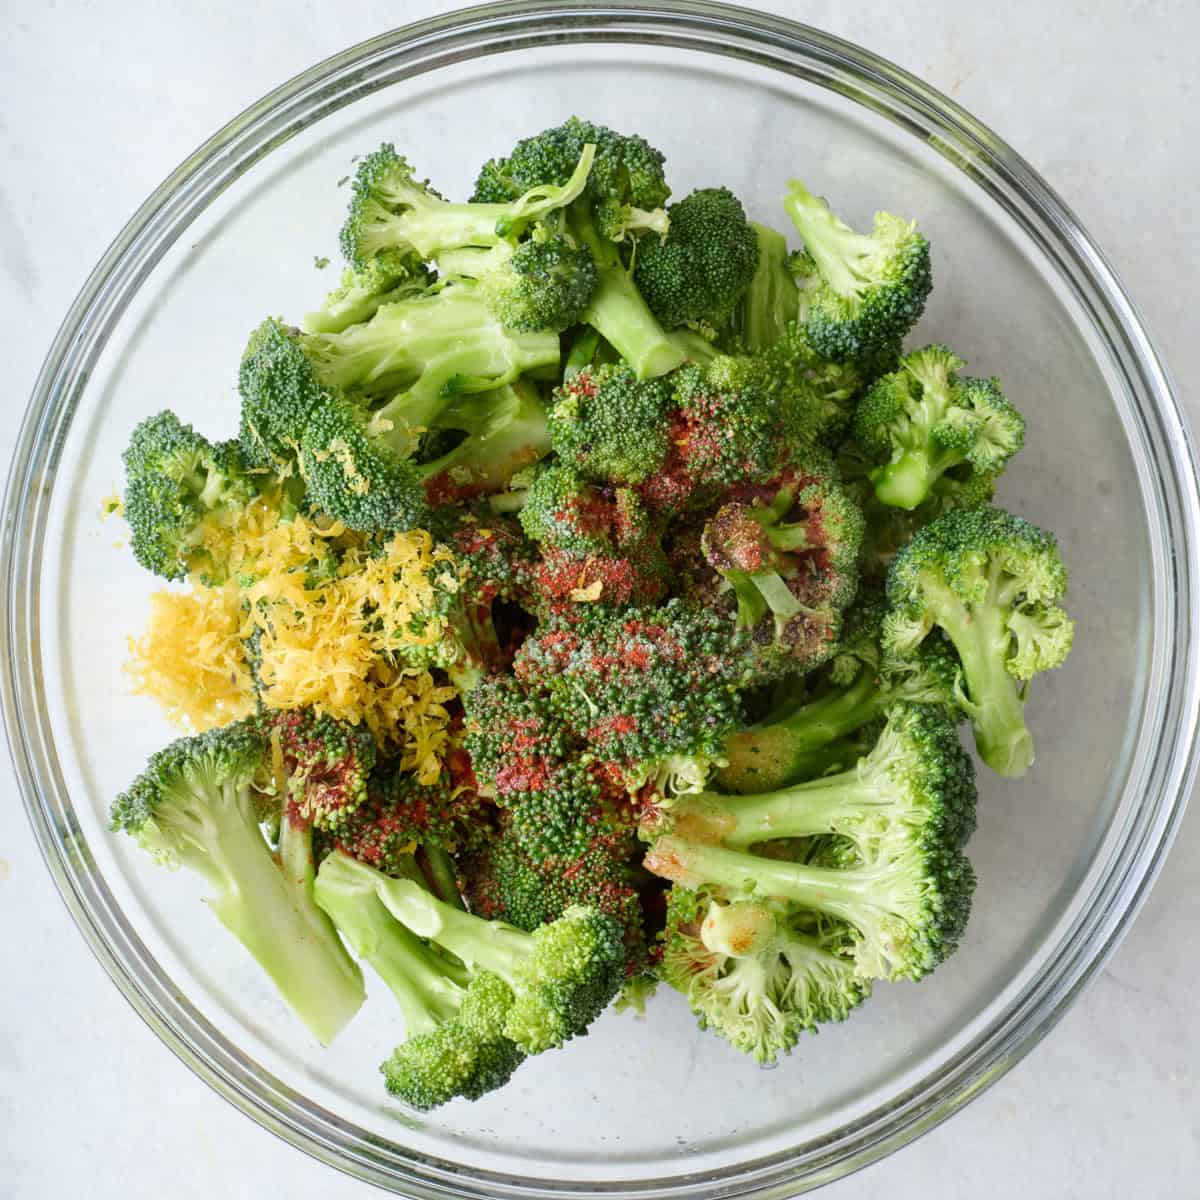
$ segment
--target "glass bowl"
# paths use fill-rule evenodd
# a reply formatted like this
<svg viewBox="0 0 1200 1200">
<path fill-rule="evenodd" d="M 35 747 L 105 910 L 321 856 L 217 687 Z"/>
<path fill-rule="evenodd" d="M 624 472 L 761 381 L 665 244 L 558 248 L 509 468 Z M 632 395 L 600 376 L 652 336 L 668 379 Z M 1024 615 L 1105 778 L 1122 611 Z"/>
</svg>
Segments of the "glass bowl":
<svg viewBox="0 0 1200 1200">
<path fill-rule="evenodd" d="M 954 104 L 883 60 L 811 29 L 744 10 L 703 4 L 582 6 L 524 3 L 468 10 L 376 38 L 311 69 L 253 106 L 190 157 L 140 208 L 87 282 L 52 347 L 25 420 L 4 504 L 3 698 L 21 790 L 46 860 L 84 936 L 131 1003 L 181 1059 L 244 1112 L 324 1162 L 407 1196 L 787 1196 L 883 1155 L 949 1115 L 1008 1068 L 1044 1034 L 1116 943 L 1159 868 L 1194 777 L 1197 703 L 1197 479 L 1187 431 L 1149 337 L 1102 255 L 1053 192 L 1016 154 Z M 1071 569 L 1077 648 L 1067 667 L 1035 683 L 1029 716 L 1041 749 L 1035 771 L 1019 784 L 984 775 L 973 858 L 981 877 L 973 922 L 962 950 L 929 983 L 880 986 L 872 1002 L 767 1073 L 696 1028 L 682 1001 L 669 991 L 653 999 L 647 1021 L 609 1012 L 589 1038 L 529 1062 L 500 1094 L 419 1117 L 386 1099 L 376 1067 L 397 1037 L 388 996 L 378 988 L 334 1050 L 322 1051 L 287 1014 L 252 962 L 198 902 L 203 886 L 184 872 L 171 877 L 106 827 L 106 805 L 169 733 L 150 700 L 128 696 L 121 671 L 126 635 L 141 627 L 154 581 L 136 568 L 98 512 L 120 477 L 119 452 L 134 421 L 168 404 L 215 437 L 235 429 L 235 368 L 248 331 L 270 312 L 303 313 L 334 282 L 313 260 L 333 253 L 353 155 L 393 139 L 451 195 L 465 195 L 476 163 L 575 111 L 640 131 L 666 152 L 677 195 L 701 184 L 727 183 L 759 218 L 783 223 L 778 201 L 786 176 L 797 173 L 857 223 L 879 206 L 918 216 L 933 245 L 937 285 L 919 337 L 951 343 L 978 374 L 998 373 L 1030 422 L 1028 445 L 1004 478 L 1000 501 L 1057 531 Z"/>
</svg>

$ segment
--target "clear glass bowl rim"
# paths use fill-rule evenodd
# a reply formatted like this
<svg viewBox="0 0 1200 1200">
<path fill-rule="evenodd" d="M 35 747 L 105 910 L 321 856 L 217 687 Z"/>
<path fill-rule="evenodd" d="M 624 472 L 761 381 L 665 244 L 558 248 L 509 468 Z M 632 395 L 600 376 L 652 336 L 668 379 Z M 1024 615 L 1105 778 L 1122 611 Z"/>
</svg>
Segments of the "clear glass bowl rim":
<svg viewBox="0 0 1200 1200">
<path fill-rule="evenodd" d="M 10 750 L 33 831 L 57 886 L 88 944 L 133 1007 L 174 1053 L 227 1100 L 299 1149 L 362 1180 L 415 1197 L 565 1197 L 593 1194 L 642 1197 L 793 1196 L 877 1160 L 948 1117 L 1010 1068 L 1044 1036 L 1118 943 L 1150 888 L 1175 834 L 1196 774 L 1200 681 L 1196 586 L 1200 561 L 1200 492 L 1192 438 L 1154 344 L 1110 265 L 1074 216 L 1027 162 L 963 109 L 907 72 L 849 43 L 798 23 L 738 7 L 683 0 L 593 6 L 530 0 L 471 8 L 404 27 L 352 47 L 285 83 L 233 120 L 180 165 L 137 211 L 89 277 L 52 343 L 23 421 L 6 488 L 0 572 L 0 681 Z M 834 1135 L 700 1179 L 686 1175 L 602 1185 L 467 1172 L 451 1162 L 423 1158 L 340 1120 L 259 1069 L 223 1037 L 173 987 L 115 903 L 78 833 L 42 699 L 39 583 L 44 532 L 60 448 L 97 357 L 138 287 L 200 209 L 287 138 L 369 91 L 465 59 L 549 45 L 586 42 L 649 42 L 737 58 L 809 80 L 852 99 L 928 140 L 1007 210 L 1053 261 L 1121 370 L 1133 407 L 1126 425 L 1144 487 L 1154 565 L 1154 628 L 1147 711 L 1121 809 L 1122 837 L 1038 976 L 947 1064 Z"/>
</svg>

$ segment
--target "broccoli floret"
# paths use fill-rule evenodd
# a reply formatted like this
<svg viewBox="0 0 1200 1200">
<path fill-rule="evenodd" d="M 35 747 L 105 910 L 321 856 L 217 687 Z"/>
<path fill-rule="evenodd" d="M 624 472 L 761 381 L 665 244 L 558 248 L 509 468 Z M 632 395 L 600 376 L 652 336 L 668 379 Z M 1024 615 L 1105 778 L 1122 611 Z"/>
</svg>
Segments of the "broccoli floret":
<svg viewBox="0 0 1200 1200">
<path fill-rule="evenodd" d="M 472 911 L 489 919 L 501 919 L 530 932 L 559 917 L 573 905 L 589 905 L 617 920 L 623 931 L 627 975 L 646 969 L 648 958 L 647 918 L 639 889 L 647 888 L 646 880 L 661 883 L 640 869 L 641 850 L 633 824 L 594 835 L 581 853 L 571 858 L 551 857 L 539 861 L 527 851 L 519 834 L 513 828 L 509 813 L 503 813 L 500 824 L 469 853 L 458 857 L 458 875 Z"/>
<path fill-rule="evenodd" d="M 499 976 L 483 973 L 474 978 L 465 990 L 456 1016 L 428 1032 L 422 1032 L 400 1044 L 381 1067 L 389 1093 L 424 1112 L 459 1097 L 474 1101 L 506 1084 L 527 1055 L 504 1032 L 504 1024 L 511 1002 L 511 991 Z"/>
<path fill-rule="evenodd" d="M 653 810 L 644 823 L 644 836 L 653 840 L 644 866 L 686 888 L 718 890 L 729 898 L 775 899 L 844 923 L 848 930 L 843 948 L 861 978 L 920 979 L 955 950 L 968 919 L 975 876 L 961 849 L 974 827 L 975 786 L 971 766 L 956 738 L 954 723 L 937 709 L 901 704 L 893 709 L 875 750 L 852 771 L 762 795 L 733 797 L 710 793 L 677 797 Z M 812 836 L 835 835 L 841 845 L 833 866 L 816 866 L 752 854 L 747 847 L 774 839 Z"/>
<path fill-rule="evenodd" d="M 558 364 L 558 339 L 554 334 L 509 335 L 490 317 L 474 285 L 463 284 L 383 306 L 370 321 L 337 335 L 300 335 L 270 320 L 252 337 L 242 369 L 243 441 L 254 458 L 287 463 L 296 458 L 314 504 L 352 529 L 370 532 L 411 528 L 426 519 L 423 485 L 437 494 L 457 474 L 473 474 L 476 491 L 492 478 L 504 487 L 512 461 L 492 453 L 501 446 L 523 465 L 540 454 L 541 413 L 525 393 L 504 393 L 495 404 L 482 401 L 468 423 L 498 439 L 486 448 L 487 469 L 478 471 L 480 443 L 475 441 L 446 461 L 419 471 L 413 461 L 422 433 L 443 418 L 461 395 L 495 390 L 535 366 Z M 509 443 L 514 435 L 522 444 L 515 450 Z"/>
<path fill-rule="evenodd" d="M 421 784 L 412 772 L 391 763 L 381 763 L 369 777 L 366 800 L 322 841 L 322 848 L 334 848 L 386 874 L 403 874 L 410 866 L 415 845 L 424 859 L 430 850 L 452 851 L 472 845 L 485 828 L 485 815 L 466 754 L 459 749 L 450 753 L 448 766 L 433 784 Z M 434 890 L 444 899 L 456 903 L 457 889 L 436 886 Z"/>
<path fill-rule="evenodd" d="M 1003 395 L 996 379 L 958 378 L 957 371 L 964 364 L 947 347 L 934 345 L 904 356 L 897 371 L 877 380 L 860 403 L 854 418 L 853 435 L 877 465 L 869 474 L 879 501 L 911 511 L 926 501 L 937 483 L 949 469 L 965 464 L 969 473 L 993 481 L 1024 442 L 1024 419 Z"/>
<path fill-rule="evenodd" d="M 390 422 L 395 435 L 405 439 L 415 430 L 429 427 L 456 396 L 494 389 L 529 371 L 559 367 L 559 338 L 551 332 L 511 333 L 491 314 L 481 287 L 467 280 L 449 285 L 438 285 L 419 295 L 380 308 L 371 320 L 339 334 L 301 336 L 299 342 L 320 383 L 383 405 L 371 411 L 377 427 Z"/>
<path fill-rule="evenodd" d="M 726 764 L 715 777 L 720 789 L 741 793 L 761 792 L 824 773 L 833 762 L 848 766 L 866 751 L 846 740 L 880 719 L 888 708 L 900 701 L 939 705 L 957 714 L 957 690 L 961 673 L 956 654 L 941 635 L 930 636 L 913 656 L 901 659 L 883 655 L 879 644 L 884 608 L 881 594 L 872 592 L 860 597 L 847 617 L 835 658 L 826 667 L 825 687 L 727 739 L 724 751 Z"/>
<path fill-rule="evenodd" d="M 793 270 L 800 269 L 800 319 L 815 350 L 833 362 L 867 357 L 898 342 L 918 320 L 932 285 L 929 245 L 914 224 L 885 212 L 876 213 L 871 234 L 858 234 L 832 213 L 824 200 L 811 194 L 798 180 L 790 180 L 784 206 L 804 241 L 808 257 L 792 257 Z"/>
<path fill-rule="evenodd" d="M 1067 573 L 1053 535 L 1006 511 L 994 508 L 951 510 L 920 530 L 895 558 L 888 575 L 887 594 L 889 609 L 884 621 L 884 648 L 897 656 L 910 656 L 937 625 L 952 642 L 961 663 L 963 682 L 958 701 L 973 723 L 977 748 L 984 762 L 1004 776 L 1021 777 L 1033 761 L 1033 740 L 1023 715 L 1027 685 L 1036 673 L 1062 665 L 1070 649 L 1075 626 L 1057 602 L 1067 592 Z"/>
<path fill-rule="evenodd" d="M 730 337 L 740 350 L 751 353 L 763 351 L 779 340 L 796 320 L 799 310 L 799 292 L 789 264 L 789 253 L 784 235 L 770 227 L 751 222 L 758 246 L 757 265 L 751 280 L 734 311 L 730 329 Z"/>
<path fill-rule="evenodd" d="M 310 333 L 339 333 L 353 325 L 368 321 L 381 306 L 423 292 L 432 282 L 432 276 L 418 255 L 384 251 L 374 256 L 368 265 L 361 269 L 346 267 L 338 287 L 329 293 L 321 309 L 306 314 L 302 322 L 303 329 Z"/>
<path fill-rule="evenodd" d="M 725 900 L 703 890 L 693 891 L 677 885 L 670 890 L 660 972 L 663 979 L 687 999 L 702 1028 L 711 1031 L 762 1063 L 774 1062 L 781 1053 L 789 1053 L 803 1032 L 816 1030 L 821 1025 L 842 1020 L 871 993 L 871 982 L 856 975 L 853 962 L 842 954 L 837 940 L 802 910 L 773 900 Z"/>
<path fill-rule="evenodd" d="M 122 457 L 126 474 L 124 514 L 130 528 L 133 553 L 141 566 L 166 579 L 178 579 L 195 572 L 207 583 L 223 582 L 227 566 L 222 557 L 220 531 L 234 523 L 258 492 L 258 477 L 251 473 L 237 442 L 211 443 L 189 425 L 185 425 L 169 410 L 142 421 L 134 430 Z"/>
<path fill-rule="evenodd" d="M 633 281 L 664 328 L 671 329 L 687 325 L 716 331 L 728 322 L 737 303 L 753 278 L 759 260 L 759 241 L 738 198 L 726 188 L 699 189 L 668 208 L 669 230 L 665 237 L 648 233 L 638 244 Z"/>
<path fill-rule="evenodd" d="M 215 915 L 259 962 L 304 1024 L 323 1043 L 330 1042 L 358 1010 L 364 997 L 362 978 L 312 894 L 313 864 L 311 827 L 292 800 L 288 778 L 279 779 L 270 737 L 251 719 L 176 742 L 152 756 L 144 772 L 112 803 L 112 829 L 127 832 L 162 864 L 186 866 L 200 874 L 214 891 L 208 902 Z M 273 854 L 259 826 L 266 819 L 278 824 L 278 854 Z"/>
<path fill-rule="evenodd" d="M 287 803 L 294 805 L 300 817 L 318 830 L 338 830 L 344 828 L 352 815 L 367 799 L 369 778 L 376 762 L 376 743 L 368 730 L 307 709 L 288 711 L 270 710 L 260 718 L 264 732 L 278 748 L 287 788 Z"/>
<path fill-rule="evenodd" d="M 646 604 L 662 599 L 668 584 L 666 561 L 656 527 L 636 491 L 629 488 L 601 489 L 587 483 L 570 467 L 556 465 L 540 470 L 530 487 L 518 517 L 527 536 L 539 543 L 540 560 L 531 577 L 540 609 L 547 613 L 561 611 L 562 606 Z"/>
<path fill-rule="evenodd" d="M 564 124 L 520 141 L 506 157 L 490 160 L 479 172 L 472 200 L 481 203 L 510 203 L 527 190 L 545 184 L 564 184 L 584 145 L 595 145 L 595 158 L 583 192 L 566 210 L 566 227 L 577 243 L 590 251 L 597 271 L 597 284 L 583 312 L 583 321 L 595 328 L 642 379 L 666 373 L 683 362 L 683 354 L 668 338 L 634 284 L 628 265 L 640 236 L 648 231 L 667 232 L 668 221 L 661 209 L 670 193 L 663 174 L 663 156 L 641 138 L 572 118 Z"/>
<path fill-rule="evenodd" d="M 596 269 L 590 252 L 565 234 L 539 228 L 531 237 L 515 246 L 506 240 L 489 249 L 465 248 L 445 252 L 435 259 L 441 279 L 472 279 L 479 283 L 492 314 L 509 330 L 529 333 L 542 331 L 561 332 L 578 323 L 596 284 Z"/>
<path fill-rule="evenodd" d="M 669 449 L 669 430 L 665 418 L 671 393 L 666 379 L 638 380 L 628 366 L 608 364 L 578 372 L 555 391 L 549 418 L 550 443 L 560 460 L 593 481 L 637 485 L 660 469 Z"/>
<path fill-rule="evenodd" d="M 549 628 L 526 640 L 514 659 L 514 675 L 528 689 L 549 694 L 558 721 L 585 736 L 589 751 L 603 760 L 623 765 L 634 786 L 669 776 L 702 781 L 720 756 L 724 737 L 737 724 L 742 712 L 739 690 L 749 681 L 744 638 L 730 637 L 727 624 L 716 614 L 691 610 L 675 599 L 658 608 L 610 614 L 589 628 Z"/>
<path fill-rule="evenodd" d="M 858 582 L 857 561 L 862 535 L 862 516 L 857 508 L 832 477 L 832 466 L 815 457 L 808 463 L 797 462 L 766 485 L 745 485 L 731 490 L 725 503 L 704 527 L 700 545 L 707 563 L 720 575 L 725 591 L 716 598 L 734 608 L 734 625 L 752 636 L 760 669 L 768 674 L 811 669 L 831 656 L 840 628 L 842 612 L 854 598 Z"/>
<path fill-rule="evenodd" d="M 443 251 L 467 246 L 489 247 L 506 238 L 515 238 L 538 219 L 566 205 L 579 196 L 588 180 L 594 149 L 582 143 L 565 177 L 554 183 L 538 179 L 518 194 L 496 203 L 451 204 L 444 199 L 426 183 L 415 179 L 412 166 L 387 143 L 361 160 L 356 173 L 349 210 L 341 232 L 341 246 L 347 261 L 360 270 L 368 267 L 376 255 L 384 252 L 414 254 L 424 261 Z"/>
</svg>

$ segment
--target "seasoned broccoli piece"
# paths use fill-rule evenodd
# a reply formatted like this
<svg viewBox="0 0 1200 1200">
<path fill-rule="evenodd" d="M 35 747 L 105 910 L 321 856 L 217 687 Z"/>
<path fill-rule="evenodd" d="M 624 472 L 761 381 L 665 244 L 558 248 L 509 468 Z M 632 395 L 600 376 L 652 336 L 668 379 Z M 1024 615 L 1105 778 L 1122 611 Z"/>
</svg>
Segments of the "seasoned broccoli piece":
<svg viewBox="0 0 1200 1200">
<path fill-rule="evenodd" d="M 565 234 L 539 229 L 528 239 L 515 246 L 506 240 L 488 249 L 462 248 L 441 253 L 435 259 L 441 279 L 470 279 L 479 282 L 490 311 L 506 329 L 517 332 L 561 332 L 578 323 L 596 285 L 596 269 L 590 252 Z"/>
<path fill-rule="evenodd" d="M 127 832 L 163 865 L 185 865 L 202 876 L 213 890 L 208 906 L 263 967 L 302 1022 L 323 1043 L 328 1044 L 354 1015 L 364 999 L 362 978 L 312 894 L 313 866 L 311 826 L 300 814 L 286 771 L 273 761 L 272 740 L 252 719 L 175 742 L 152 756 L 144 772 L 112 803 L 112 829 Z M 259 826 L 264 820 L 278 825 L 278 854 L 273 854 Z"/>
<path fill-rule="evenodd" d="M 717 890 L 730 899 L 772 899 L 814 912 L 848 927 L 842 949 L 852 960 L 862 978 L 920 979 L 955 950 L 968 919 L 975 876 L 961 849 L 974 827 L 975 786 L 971 766 L 957 740 L 954 723 L 941 711 L 913 704 L 894 707 L 876 749 L 852 771 L 763 795 L 734 797 L 710 793 L 680 796 L 656 807 L 645 819 L 643 836 L 652 841 L 645 867 L 685 888 Z M 834 834 L 841 846 L 831 865 L 814 866 L 750 853 L 748 846 L 778 838 L 804 837 Z"/>
<path fill-rule="evenodd" d="M 669 429 L 665 418 L 671 393 L 665 378 L 640 381 L 626 365 L 605 364 L 594 368 L 585 368 L 557 388 L 549 417 L 550 442 L 560 461 L 579 471 L 584 477 L 599 482 L 638 484 L 656 472 L 666 458 L 669 445 Z"/>
<path fill-rule="evenodd" d="M 635 974 L 648 966 L 647 914 L 643 909 L 640 890 L 651 890 L 645 881 L 662 882 L 640 870 L 641 851 L 633 824 L 594 835 L 580 854 L 570 857 L 550 857 L 540 861 L 530 854 L 513 828 L 509 813 L 503 813 L 501 823 L 466 854 L 458 857 L 458 871 L 471 911 L 490 919 L 501 919 L 530 932 L 562 915 L 572 905 L 587 905 L 609 915 L 620 924 L 623 932 L 627 974 Z"/>
<path fill-rule="evenodd" d="M 361 160 L 356 171 L 349 210 L 341 232 L 341 246 L 348 263 L 361 270 L 368 267 L 379 253 L 414 254 L 425 261 L 442 251 L 471 246 L 489 247 L 506 238 L 515 238 L 536 221 L 578 197 L 587 183 L 595 148 L 582 143 L 565 177 L 556 184 L 540 179 L 518 194 L 497 203 L 452 204 L 445 200 L 425 182 L 415 179 L 412 166 L 387 143 Z"/>
<path fill-rule="evenodd" d="M 811 669 L 831 656 L 840 628 L 842 612 L 854 598 L 858 583 L 857 561 L 862 535 L 862 518 L 857 508 L 833 478 L 831 464 L 814 457 L 807 463 L 797 462 L 766 485 L 743 485 L 730 491 L 726 502 L 704 526 L 700 547 L 708 564 L 720 575 L 725 591 L 716 595 L 724 603 L 733 601 L 735 627 L 751 633 L 760 669 L 768 674 Z"/>
<path fill-rule="evenodd" d="M 616 605 L 653 603 L 664 596 L 668 585 L 667 567 L 658 532 L 635 490 L 622 487 L 603 490 L 587 483 L 570 467 L 556 465 L 540 470 L 530 487 L 518 517 L 527 536 L 539 543 L 540 560 L 531 577 L 540 610 L 558 612 L 564 604 L 574 606 L 595 604 Z"/>
<path fill-rule="evenodd" d="M 869 474 L 879 501 L 911 511 L 926 501 L 948 469 L 965 464 L 970 475 L 993 481 L 1024 442 L 1024 420 L 1004 396 L 996 379 L 958 378 L 957 371 L 964 364 L 947 347 L 934 345 L 905 355 L 898 370 L 877 380 L 857 407 L 853 429 L 855 438 L 877 465 Z"/>
<path fill-rule="evenodd" d="M 885 212 L 876 213 L 871 234 L 858 234 L 832 213 L 824 200 L 811 194 L 798 180 L 790 180 L 784 206 L 804 241 L 808 255 L 792 257 L 793 270 L 800 275 L 800 319 L 815 351 L 836 362 L 866 357 L 894 345 L 905 336 L 920 316 L 932 285 L 929 245 L 914 224 Z"/>
<path fill-rule="evenodd" d="M 318 830 L 341 830 L 367 798 L 368 780 L 376 762 L 376 743 L 364 726 L 354 726 L 308 709 L 291 711 L 268 710 L 260 717 L 264 732 L 278 748 L 287 788 L 286 802 L 294 806 L 300 817 Z"/>
<path fill-rule="evenodd" d="M 840 942 L 803 910 L 777 901 L 740 899 L 730 902 L 705 890 L 693 891 L 677 885 L 670 890 L 660 974 L 664 980 L 684 996 L 703 1027 L 761 1063 L 772 1063 L 781 1053 L 789 1053 L 804 1032 L 816 1030 L 822 1024 L 844 1020 L 854 1008 L 870 995 L 872 982 L 857 975 L 852 960 L 842 954 Z"/>
<path fill-rule="evenodd" d="M 122 456 L 126 474 L 124 514 L 130 528 L 133 553 L 140 565 L 165 579 L 179 579 L 194 572 L 206 583 L 216 584 L 225 580 L 227 565 L 223 559 L 221 530 L 232 525 L 258 493 L 258 477 L 251 473 L 237 442 L 211 443 L 168 410 L 140 422 Z"/>
<path fill-rule="evenodd" d="M 756 272 L 760 244 L 739 199 L 725 187 L 696 190 L 683 200 L 668 206 L 669 230 L 665 237 L 649 233 L 640 240 L 635 261 L 634 282 L 663 327 L 669 329 L 687 325 L 716 331 L 725 325 Z"/>
<path fill-rule="evenodd" d="M 888 708 L 900 701 L 935 704 L 957 713 L 957 691 L 961 672 L 956 654 L 940 634 L 927 639 L 913 656 L 900 659 L 882 654 L 879 643 L 884 607 L 882 596 L 873 591 L 861 596 L 847 616 L 836 654 L 825 669 L 827 676 L 824 688 L 768 715 L 766 720 L 731 735 L 724 746 L 725 765 L 715 777 L 721 790 L 743 793 L 764 792 L 795 781 L 820 775 L 834 763 L 851 764 L 864 750 L 848 740 L 880 719 Z"/>
<path fill-rule="evenodd" d="M 306 314 L 302 321 L 302 328 L 309 333 L 340 333 L 353 325 L 368 321 L 382 306 L 422 292 L 433 282 L 431 274 L 418 255 L 392 251 L 384 251 L 374 256 L 366 266 L 360 269 L 349 267 L 345 268 L 338 287 L 329 293 L 321 309 Z"/>
<path fill-rule="evenodd" d="M 664 374 L 683 362 L 684 354 L 669 340 L 635 285 L 628 266 L 640 237 L 648 231 L 667 232 L 668 221 L 661 208 L 670 194 L 663 173 L 663 156 L 643 139 L 572 118 L 565 123 L 518 142 L 509 155 L 486 162 L 478 175 L 472 200 L 479 203 L 506 203 L 537 186 L 565 183 L 584 145 L 595 145 L 595 158 L 583 193 L 566 208 L 566 228 L 577 243 L 590 251 L 597 271 L 597 284 L 582 315 L 585 322 L 595 328 L 642 379 Z"/>
<path fill-rule="evenodd" d="M 729 635 L 728 625 L 716 614 L 691 610 L 675 599 L 659 607 L 607 614 L 587 628 L 551 628 L 526 640 L 514 659 L 514 674 L 526 688 L 549 694 L 558 722 L 585 734 L 590 751 L 603 760 L 624 764 L 634 785 L 671 776 L 678 785 L 685 776 L 695 787 L 719 760 L 725 735 L 738 724 L 742 711 L 739 691 L 750 678 L 744 639 Z"/>
<path fill-rule="evenodd" d="M 977 748 L 984 762 L 1004 776 L 1021 777 L 1033 762 L 1033 740 L 1023 715 L 1028 682 L 1039 672 L 1062 665 L 1071 647 L 1074 624 L 1057 602 L 1067 592 L 1067 573 L 1053 535 L 1004 510 L 993 508 L 951 510 L 920 530 L 894 559 L 887 581 L 888 610 L 883 627 L 884 650 L 901 657 L 912 655 L 937 625 L 952 642 L 961 663 L 963 683 L 958 701 L 973 723 Z"/>
</svg>

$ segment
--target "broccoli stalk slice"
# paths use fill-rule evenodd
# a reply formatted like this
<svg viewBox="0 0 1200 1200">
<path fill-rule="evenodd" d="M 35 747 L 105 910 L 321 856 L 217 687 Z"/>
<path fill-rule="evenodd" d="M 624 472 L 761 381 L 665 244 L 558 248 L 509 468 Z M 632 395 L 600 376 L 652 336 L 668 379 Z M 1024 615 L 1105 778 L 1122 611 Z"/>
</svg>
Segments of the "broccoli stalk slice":
<svg viewBox="0 0 1200 1200">
<path fill-rule="evenodd" d="M 249 781 L 194 771 L 164 787 L 152 818 L 136 831 L 140 845 L 164 858 L 174 859 L 200 874 L 215 891 L 207 902 L 214 914 L 263 967 L 296 1015 L 322 1044 L 329 1044 L 356 1013 L 365 996 L 361 973 L 345 950 L 326 914 L 313 902 L 311 832 L 308 824 L 285 810 L 281 823 L 279 860 L 273 856 L 260 828 L 258 805 Z"/>
<path fill-rule="evenodd" d="M 400 1008 L 406 1037 L 431 1032 L 458 1012 L 468 980 L 465 972 L 437 954 L 392 916 L 377 896 L 375 873 L 340 850 L 328 855 L 316 877 L 315 899 L 349 943 L 353 951 L 380 976 L 392 992 Z"/>
<path fill-rule="evenodd" d="M 1006 661 L 1011 641 L 1004 616 L 1012 600 L 999 580 L 1000 570 L 995 566 L 989 571 L 986 598 L 969 612 L 956 593 L 935 579 L 926 579 L 923 584 L 935 619 L 954 646 L 962 663 L 965 693 L 959 692 L 959 703 L 972 721 L 978 751 L 984 762 L 1005 777 L 1021 778 L 1033 763 L 1034 743 L 1024 717 L 1024 685 L 1009 672 Z"/>
<path fill-rule="evenodd" d="M 569 211 L 573 230 L 578 238 L 592 253 L 597 270 L 597 282 L 581 318 L 600 333 L 632 368 L 639 379 L 654 378 L 675 369 L 685 361 L 685 354 L 667 335 L 639 293 L 630 273 L 621 262 L 618 245 L 596 231 L 590 212 L 577 202 Z"/>
</svg>

